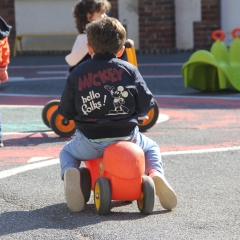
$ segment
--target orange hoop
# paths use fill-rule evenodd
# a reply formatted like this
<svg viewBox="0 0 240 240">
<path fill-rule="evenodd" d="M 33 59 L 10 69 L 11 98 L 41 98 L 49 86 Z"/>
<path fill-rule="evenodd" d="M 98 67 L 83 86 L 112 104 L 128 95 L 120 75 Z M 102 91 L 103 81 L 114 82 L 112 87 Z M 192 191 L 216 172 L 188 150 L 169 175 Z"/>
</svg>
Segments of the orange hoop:
<svg viewBox="0 0 240 240">
<path fill-rule="evenodd" d="M 220 30 L 215 30 L 212 34 L 212 39 L 215 41 L 220 40 L 221 41 L 225 38 L 225 34 L 224 31 Z"/>
<path fill-rule="evenodd" d="M 240 28 L 236 28 L 232 30 L 232 34 L 233 38 L 240 38 Z M 238 34 L 237 35 L 237 33 L 238 33 Z"/>
</svg>

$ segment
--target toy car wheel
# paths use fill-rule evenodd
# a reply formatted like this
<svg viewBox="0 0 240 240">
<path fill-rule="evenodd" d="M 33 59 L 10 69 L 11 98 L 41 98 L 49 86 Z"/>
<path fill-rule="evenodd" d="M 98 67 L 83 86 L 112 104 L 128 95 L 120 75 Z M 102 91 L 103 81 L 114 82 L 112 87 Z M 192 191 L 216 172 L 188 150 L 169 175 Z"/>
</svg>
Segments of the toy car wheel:
<svg viewBox="0 0 240 240">
<path fill-rule="evenodd" d="M 80 168 L 80 175 L 81 187 L 84 197 L 86 204 L 89 201 L 91 193 L 91 177 L 89 169 L 85 168 Z"/>
<path fill-rule="evenodd" d="M 59 100 L 52 100 L 48 102 L 44 107 L 42 111 L 42 119 L 45 125 L 50 128 L 50 119 L 52 114 L 57 108 L 60 102 Z"/>
<path fill-rule="evenodd" d="M 98 178 L 95 183 L 94 190 L 94 202 L 97 213 L 97 214 L 101 215 L 105 215 L 109 213 L 111 205 L 111 190 L 109 180 L 105 178 Z"/>
<path fill-rule="evenodd" d="M 138 207 L 139 211 L 143 214 L 151 214 L 153 210 L 154 206 L 155 198 L 155 186 L 153 181 L 151 177 L 147 176 L 143 176 L 142 190 L 141 197 L 141 198 L 137 200 Z"/>
<path fill-rule="evenodd" d="M 69 120 L 65 119 L 62 115 L 59 114 L 57 108 L 53 113 L 50 119 L 50 125 L 53 131 L 58 135 L 62 137 L 68 137 L 72 136 L 75 132 L 76 131 L 75 124 L 73 120 Z"/>
<path fill-rule="evenodd" d="M 140 132 L 143 132 L 150 128 L 154 126 L 158 119 L 159 115 L 159 108 L 158 104 L 154 98 L 154 100 L 155 104 L 153 108 L 151 109 L 147 115 L 148 118 L 143 120 L 139 120 L 138 123 L 138 125 Z"/>
</svg>

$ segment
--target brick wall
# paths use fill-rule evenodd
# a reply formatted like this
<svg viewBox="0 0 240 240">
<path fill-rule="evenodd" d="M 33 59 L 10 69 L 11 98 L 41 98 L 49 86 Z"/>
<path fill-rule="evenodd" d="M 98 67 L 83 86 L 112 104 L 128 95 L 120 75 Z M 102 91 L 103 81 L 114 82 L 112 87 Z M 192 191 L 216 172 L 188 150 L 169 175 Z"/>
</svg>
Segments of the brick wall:
<svg viewBox="0 0 240 240">
<path fill-rule="evenodd" d="M 14 0 L 0 0 L 1 2 L 0 12 L 0 16 L 10 25 L 12 26 L 12 27 L 9 38 L 9 43 L 11 48 L 11 52 L 13 50 L 15 35 L 15 15 Z"/>
<path fill-rule="evenodd" d="M 154 53 L 152 54 L 165 53 L 175 51 L 175 17 L 174 0 L 139 0 L 139 38 L 140 48 L 139 53 Z M 202 0 L 202 22 L 194 22 L 194 49 L 209 49 L 213 42 L 211 35 L 213 31 L 220 28 L 220 0 Z M 0 0 L 1 2 L 0 14 L 12 27 L 11 33 L 9 39 L 11 50 L 13 49 L 15 34 L 15 21 L 14 0 Z M 112 6 L 111 12 L 112 16 L 118 18 L 118 0 L 109 0 Z"/>
<path fill-rule="evenodd" d="M 202 48 L 208 49 L 210 48 L 213 42 L 212 38 L 211 37 L 213 31 L 219 29 L 221 29 L 220 20 L 220 0 L 202 0 L 202 21 L 200 22 L 195 22 L 194 25 L 194 48 L 197 49 L 204 49 Z"/>
<path fill-rule="evenodd" d="M 161 53 L 170 52 L 175 49 L 175 23 L 174 0 L 139 0 L 139 27 L 140 53 Z M 111 12 L 114 17 L 118 17 L 118 0 L 108 0 L 112 3 L 112 8 Z"/>
<path fill-rule="evenodd" d="M 112 16 L 116 18 L 118 18 L 118 0 L 109 0 L 109 3 L 110 1 L 112 8 L 111 6 L 111 11 L 110 11 Z"/>
<path fill-rule="evenodd" d="M 145 53 L 164 53 L 173 51 L 175 48 L 175 17 L 174 0 L 139 0 L 139 32 L 140 48 L 139 52 L 144 54 Z"/>
</svg>

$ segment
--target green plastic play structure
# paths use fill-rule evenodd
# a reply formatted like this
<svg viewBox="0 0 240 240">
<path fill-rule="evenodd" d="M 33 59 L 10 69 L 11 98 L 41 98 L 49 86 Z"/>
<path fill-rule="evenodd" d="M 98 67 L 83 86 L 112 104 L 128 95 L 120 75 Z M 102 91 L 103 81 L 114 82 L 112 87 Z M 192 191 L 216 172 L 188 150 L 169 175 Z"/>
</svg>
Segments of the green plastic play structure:
<svg viewBox="0 0 240 240">
<path fill-rule="evenodd" d="M 222 41 L 225 37 L 225 33 L 221 30 L 217 30 L 213 32 L 212 37 L 215 41 L 211 47 L 210 52 L 205 50 L 199 50 L 192 54 L 188 61 L 182 66 L 182 74 L 184 81 L 184 87 L 191 87 L 197 90 L 208 91 L 217 91 L 228 88 L 235 91 L 240 91 L 240 35 L 236 34 L 240 32 L 240 28 L 237 28 L 232 31 L 232 35 L 234 38 L 229 49 L 227 47 Z"/>
</svg>

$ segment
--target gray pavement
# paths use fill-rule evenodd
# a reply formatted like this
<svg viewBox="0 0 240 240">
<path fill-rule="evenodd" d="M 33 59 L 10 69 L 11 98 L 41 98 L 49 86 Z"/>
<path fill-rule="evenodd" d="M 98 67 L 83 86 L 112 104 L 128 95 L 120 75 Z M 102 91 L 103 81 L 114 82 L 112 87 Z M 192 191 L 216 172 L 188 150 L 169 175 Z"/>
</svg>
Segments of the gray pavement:
<svg viewBox="0 0 240 240">
<path fill-rule="evenodd" d="M 218 92 L 205 92 L 197 91 L 191 88 L 184 88 L 183 79 L 180 77 L 182 64 L 188 60 L 192 53 L 193 52 L 178 52 L 178 53 L 154 55 L 137 55 L 137 59 L 139 64 L 139 69 L 150 89 L 154 95 L 168 95 L 191 96 L 215 96 L 234 97 L 239 98 L 240 94 L 237 92 L 232 91 L 228 89 Z M 41 66 L 43 67 L 37 71 L 57 71 L 64 71 L 67 73 L 63 76 L 58 74 L 52 75 L 44 81 L 18 81 L 13 84 L 9 81 L 0 87 L 0 93 L 6 93 L 13 94 L 18 92 L 22 94 L 51 95 L 58 95 L 60 96 L 65 85 L 65 81 L 67 77 L 68 69 L 68 65 L 66 64 L 64 55 L 52 55 L 31 56 L 21 56 L 11 57 L 11 63 L 9 67 L 10 77 L 14 77 L 16 75 L 20 75 L 26 71 L 31 73 L 32 69 L 20 69 L 15 66 L 22 66 L 26 67 L 33 66 Z M 154 66 L 143 66 L 149 63 L 170 63 L 170 65 Z M 162 79 L 146 77 L 153 74 L 160 75 L 167 75 L 167 78 L 162 77 Z M 171 66 L 172 63 L 176 63 L 179 65 Z M 56 69 L 53 65 L 60 66 Z M 44 69 L 45 64 L 48 68 Z M 49 66 L 53 66 L 52 70 Z M 55 80 L 59 77 L 59 81 Z M 33 72 L 32 75 L 37 74 Z M 37 75 L 41 77 L 44 75 Z"/>
<path fill-rule="evenodd" d="M 42 65 L 67 65 L 66 61 L 65 60 L 65 55 L 32 55 L 34 56 L 28 55 L 18 55 L 15 57 L 11 56 L 11 62 L 10 67 L 13 66 L 23 66 Z M 178 52 L 176 53 L 166 54 L 152 55 L 148 54 L 144 55 L 137 55 L 137 59 L 138 63 L 182 63 L 186 62 L 189 58 L 191 56 L 192 52 Z M 126 59 L 125 56 L 124 59 Z"/>
<path fill-rule="evenodd" d="M 175 156 L 164 156 L 165 169 L 168 179 L 172 184 L 178 195 L 179 206 L 171 212 L 164 211 L 156 200 L 154 211 L 150 216 L 144 216 L 139 213 L 136 202 L 129 204 L 121 202 L 113 202 L 111 213 L 106 216 L 99 216 L 95 213 L 92 197 L 82 213 L 70 213 L 64 203 L 63 190 L 63 185 L 58 178 L 58 165 L 17 175 L 9 179 L 3 179 L 1 191 L 2 198 L 1 203 L 2 209 L 0 231 L 2 235 L 1 239 L 94 239 L 98 240 L 113 239 L 119 240 L 126 239 L 223 239 L 239 239 L 239 174 L 238 170 L 240 166 L 238 160 L 239 152 L 232 152 L 230 159 L 228 153 L 217 153 Z"/>
</svg>

